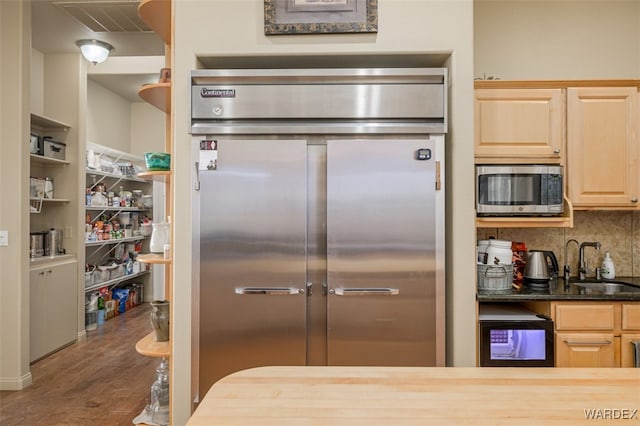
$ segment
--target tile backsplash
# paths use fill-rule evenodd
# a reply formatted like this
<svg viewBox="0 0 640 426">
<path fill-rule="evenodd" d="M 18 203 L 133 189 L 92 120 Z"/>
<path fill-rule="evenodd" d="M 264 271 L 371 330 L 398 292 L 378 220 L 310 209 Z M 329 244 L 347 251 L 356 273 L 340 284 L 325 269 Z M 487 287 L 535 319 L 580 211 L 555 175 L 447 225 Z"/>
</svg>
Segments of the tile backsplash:
<svg viewBox="0 0 640 426">
<path fill-rule="evenodd" d="M 498 239 L 524 242 L 528 250 L 549 250 L 554 252 L 557 257 L 561 274 L 562 268 L 565 263 L 565 243 L 571 239 L 576 239 L 579 243 L 586 242 L 601 242 L 601 250 L 596 250 L 592 247 L 585 247 L 585 255 L 590 269 L 589 276 L 593 276 L 595 267 L 600 267 L 605 251 L 609 251 L 614 262 L 616 271 L 616 277 L 631 276 L 640 276 L 640 212 L 612 211 L 575 211 L 574 216 L 574 228 L 480 228 L 476 231 L 478 240 L 494 237 Z M 578 246 L 572 242 L 567 249 L 568 262 L 573 277 L 578 274 Z"/>
</svg>

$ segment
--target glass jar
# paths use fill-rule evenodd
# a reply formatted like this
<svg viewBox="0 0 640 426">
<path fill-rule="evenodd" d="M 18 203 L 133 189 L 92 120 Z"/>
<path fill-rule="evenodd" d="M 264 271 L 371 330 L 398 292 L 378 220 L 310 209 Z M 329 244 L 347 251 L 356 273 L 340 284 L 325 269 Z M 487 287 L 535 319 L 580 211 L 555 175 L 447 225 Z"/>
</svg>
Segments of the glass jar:
<svg viewBox="0 0 640 426">
<path fill-rule="evenodd" d="M 157 377 L 151 388 L 151 394 L 150 405 L 153 424 L 161 425 L 169 425 L 169 373 L 167 360 L 163 358 L 158 368 L 156 369 Z"/>
</svg>

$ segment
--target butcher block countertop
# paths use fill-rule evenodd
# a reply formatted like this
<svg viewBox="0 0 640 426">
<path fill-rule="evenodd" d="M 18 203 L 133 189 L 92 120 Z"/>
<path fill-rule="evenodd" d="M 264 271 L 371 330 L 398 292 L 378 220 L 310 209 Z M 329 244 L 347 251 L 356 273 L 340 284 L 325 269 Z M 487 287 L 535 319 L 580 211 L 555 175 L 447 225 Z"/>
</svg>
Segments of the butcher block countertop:
<svg viewBox="0 0 640 426">
<path fill-rule="evenodd" d="M 202 425 L 394 425 L 544 425 L 617 424 L 626 419 L 632 424 L 640 424 L 640 369 L 479 368 L 431 367 L 261 367 L 235 373 L 222 379 L 212 386 L 187 424 L 191 426 Z"/>
</svg>

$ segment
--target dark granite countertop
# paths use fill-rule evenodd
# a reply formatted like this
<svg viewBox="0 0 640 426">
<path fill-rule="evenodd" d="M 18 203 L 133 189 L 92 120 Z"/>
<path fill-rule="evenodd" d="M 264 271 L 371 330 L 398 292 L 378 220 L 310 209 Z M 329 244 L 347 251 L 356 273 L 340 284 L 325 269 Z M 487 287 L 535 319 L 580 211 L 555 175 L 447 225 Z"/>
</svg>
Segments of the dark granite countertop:
<svg viewBox="0 0 640 426">
<path fill-rule="evenodd" d="M 506 292 L 494 292 L 483 290 L 477 291 L 477 302 L 512 302 L 535 301 L 556 301 L 560 300 L 587 301 L 640 301 L 640 277 L 619 277 L 614 280 L 600 280 L 600 282 L 609 283 L 618 283 L 622 282 L 628 285 L 621 290 L 612 294 L 608 294 L 603 291 L 582 288 L 571 280 L 569 288 L 565 290 L 564 280 L 559 278 L 551 282 L 549 290 L 537 290 L 525 285 L 519 289 L 514 288 Z M 597 280 L 586 280 L 594 283 Z"/>
</svg>

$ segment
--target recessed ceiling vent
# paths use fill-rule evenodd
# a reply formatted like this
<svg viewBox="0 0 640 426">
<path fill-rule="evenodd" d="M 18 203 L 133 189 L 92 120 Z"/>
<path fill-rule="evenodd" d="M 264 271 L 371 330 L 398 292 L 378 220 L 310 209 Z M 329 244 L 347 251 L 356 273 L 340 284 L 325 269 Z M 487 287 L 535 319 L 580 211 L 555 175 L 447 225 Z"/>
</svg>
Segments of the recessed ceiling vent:
<svg viewBox="0 0 640 426">
<path fill-rule="evenodd" d="M 138 0 L 124 0 L 100 1 L 81 0 L 77 1 L 55 1 L 52 3 L 61 8 L 78 21 L 94 32 L 98 33 L 117 32 L 147 32 L 152 30 L 138 17 L 137 9 L 139 2 Z"/>
</svg>

